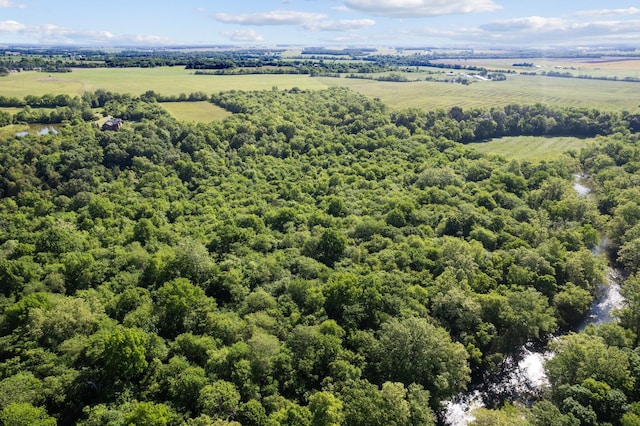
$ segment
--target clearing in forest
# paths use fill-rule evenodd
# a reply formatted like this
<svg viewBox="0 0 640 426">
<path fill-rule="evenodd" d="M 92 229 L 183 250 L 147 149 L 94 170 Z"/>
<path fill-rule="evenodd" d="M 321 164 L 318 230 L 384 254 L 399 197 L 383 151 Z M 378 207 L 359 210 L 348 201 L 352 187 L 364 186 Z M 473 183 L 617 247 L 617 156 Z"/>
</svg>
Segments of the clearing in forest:
<svg viewBox="0 0 640 426">
<path fill-rule="evenodd" d="M 471 143 L 467 145 L 481 152 L 491 154 L 501 155 L 509 159 L 523 160 L 528 161 L 537 161 L 557 159 L 558 156 L 568 151 L 578 151 L 595 142 L 595 138 L 555 137 L 517 136 L 519 137 L 506 137 L 494 139 L 486 142 Z"/>
</svg>

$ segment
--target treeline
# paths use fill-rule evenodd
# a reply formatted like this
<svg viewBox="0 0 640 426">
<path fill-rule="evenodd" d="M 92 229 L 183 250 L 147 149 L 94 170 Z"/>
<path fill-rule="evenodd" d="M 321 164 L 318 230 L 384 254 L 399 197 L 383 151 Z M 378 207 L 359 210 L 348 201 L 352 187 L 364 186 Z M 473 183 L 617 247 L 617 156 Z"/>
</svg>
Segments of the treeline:
<svg viewBox="0 0 640 426">
<path fill-rule="evenodd" d="M 543 71 L 539 75 L 550 77 L 573 78 L 612 81 L 638 82 L 640 82 L 640 78 L 628 76 L 620 79 L 616 76 L 610 76 L 612 77 L 604 76 L 580 75 L 575 75 L 569 72 L 549 71 Z"/>
<path fill-rule="evenodd" d="M 258 68 L 235 68 L 210 70 L 199 70 L 195 71 L 194 75 L 250 75 L 273 74 L 279 75 L 286 74 L 310 74 L 310 70 L 306 68 L 284 67 L 269 67 L 267 68 L 262 67 Z"/>
<path fill-rule="evenodd" d="M 639 114 L 601 112 L 595 109 L 579 108 L 559 108 L 541 104 L 533 105 L 508 105 L 502 108 L 493 107 L 489 110 L 479 109 L 462 109 L 456 106 L 449 110 L 425 111 L 414 109 L 406 110 L 391 114 L 394 124 L 403 126 L 413 132 L 421 128 L 434 137 L 444 137 L 450 140 L 464 143 L 481 141 L 497 137 L 526 135 L 537 136 L 566 136 L 593 137 L 599 135 L 609 135 L 622 131 L 638 132 Z"/>
<path fill-rule="evenodd" d="M 29 56 L 22 56 L 17 59 L 15 57 L 5 58 L 0 57 L 0 70 L 5 70 L 1 74 L 7 75 L 9 71 L 29 71 L 36 70 L 46 72 L 71 72 L 70 65 L 67 61 L 61 58 L 53 58 Z"/>
<path fill-rule="evenodd" d="M 334 49 L 330 49 L 323 47 L 310 47 L 302 49 L 301 54 L 304 55 L 316 55 L 321 57 L 322 55 L 337 56 L 349 56 L 353 59 L 357 59 L 360 57 L 367 56 L 371 54 L 376 52 L 376 48 L 356 48 Z M 317 59 L 316 57 L 311 59 Z"/>
<path fill-rule="evenodd" d="M 387 75 L 371 76 L 367 75 L 351 74 L 347 75 L 346 78 L 359 79 L 365 79 L 377 81 L 394 82 L 402 82 L 421 81 L 417 79 L 410 79 L 402 74 L 396 73 L 392 73 Z"/>
</svg>

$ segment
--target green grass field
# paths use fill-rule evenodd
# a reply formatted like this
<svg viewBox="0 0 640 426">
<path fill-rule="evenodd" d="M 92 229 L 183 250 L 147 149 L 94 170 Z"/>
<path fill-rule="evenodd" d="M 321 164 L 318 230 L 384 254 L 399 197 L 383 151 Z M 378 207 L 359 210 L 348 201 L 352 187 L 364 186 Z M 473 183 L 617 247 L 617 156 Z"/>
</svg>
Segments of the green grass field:
<svg viewBox="0 0 640 426">
<path fill-rule="evenodd" d="M 15 114 L 23 110 L 21 109 L 23 108 L 11 107 L 0 107 L 0 111 L 2 111 L 7 112 L 11 114 Z"/>
<path fill-rule="evenodd" d="M 544 103 L 557 106 L 568 106 L 594 108 L 613 111 L 627 111 L 635 113 L 639 112 L 640 94 L 640 83 L 558 78 L 531 76 L 509 75 L 507 81 L 497 82 L 476 82 L 468 86 L 457 84 L 434 82 L 413 82 L 401 83 L 351 79 L 334 79 L 326 78 L 320 79 L 328 85 L 337 85 L 349 87 L 368 96 L 379 98 L 392 109 L 415 107 L 423 109 L 451 108 L 452 106 L 485 108 L 513 104 L 521 104 Z"/>
<path fill-rule="evenodd" d="M 445 59 L 433 61 L 442 64 L 485 67 L 490 70 L 512 70 L 518 73 L 525 72 L 535 72 L 539 74 L 545 71 L 569 73 L 575 76 L 586 75 L 593 77 L 614 77 L 621 79 L 628 77 L 640 78 L 640 61 L 636 58 L 540 58 L 525 59 L 503 58 L 497 59 L 488 58 L 484 59 Z M 513 63 L 533 63 L 536 67 L 514 67 Z"/>
<path fill-rule="evenodd" d="M 555 137 L 551 138 L 528 136 L 521 136 L 519 137 L 507 137 L 496 139 L 486 142 L 468 144 L 467 146 L 483 153 L 501 155 L 509 159 L 533 161 L 550 160 L 555 159 L 561 154 L 573 150 L 578 152 L 582 149 L 595 142 L 597 139 L 583 139 L 572 137 Z"/>
<path fill-rule="evenodd" d="M 295 87 L 306 89 L 319 89 L 327 87 L 317 80 L 306 75 L 260 75 L 226 76 L 198 75 L 181 67 L 159 67 L 157 68 L 121 68 L 75 69 L 71 73 L 49 74 L 41 72 L 27 72 L 13 73 L 6 77 L 0 78 L 0 92 L 5 96 L 15 96 L 21 98 L 27 95 L 58 94 L 80 95 L 85 92 L 100 89 L 136 95 L 152 90 L 165 95 L 176 95 L 202 91 L 206 93 L 215 93 L 228 90 L 251 90 L 270 89 L 274 86 L 284 89 Z"/>
<path fill-rule="evenodd" d="M 135 68 L 115 69 L 74 69 L 73 73 L 51 74 L 36 72 L 19 72 L 0 78 L 0 94 L 22 98 L 27 95 L 58 94 L 77 95 L 100 88 L 111 91 L 138 95 L 150 90 L 165 95 L 176 95 L 202 91 L 208 94 L 229 90 L 269 90 L 273 88 L 286 89 L 296 87 L 315 90 L 335 86 L 348 87 L 372 98 L 378 98 L 393 110 L 411 107 L 426 109 L 449 108 L 456 106 L 467 108 L 486 108 L 511 104 L 523 104 L 542 103 L 558 106 L 586 107 L 612 111 L 640 112 L 640 83 L 514 75 L 509 75 L 507 81 L 497 82 L 475 82 L 469 85 L 422 81 L 401 83 L 342 78 L 310 77 L 306 75 L 247 75 L 227 76 L 197 75 L 180 67 L 161 67 L 148 69 Z M 168 106 L 169 110 L 177 117 L 193 121 L 208 120 L 208 111 L 193 106 Z M 427 73 L 409 73 L 411 78 L 427 78 Z"/>
<path fill-rule="evenodd" d="M 209 102 L 203 101 L 199 102 L 163 102 L 161 105 L 171 113 L 175 117 L 180 120 L 202 122 L 208 122 L 221 120 L 231 115 L 231 113 Z"/>
</svg>

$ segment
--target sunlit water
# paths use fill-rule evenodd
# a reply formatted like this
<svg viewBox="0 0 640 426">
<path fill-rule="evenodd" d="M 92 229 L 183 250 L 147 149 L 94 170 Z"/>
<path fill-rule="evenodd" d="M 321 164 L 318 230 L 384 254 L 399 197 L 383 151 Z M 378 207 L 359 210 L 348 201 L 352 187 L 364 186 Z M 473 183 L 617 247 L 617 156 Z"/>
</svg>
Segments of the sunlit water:
<svg viewBox="0 0 640 426">
<path fill-rule="evenodd" d="M 464 426 L 474 420 L 473 410 L 481 407 L 494 405 L 498 401 L 517 401 L 527 404 L 535 400 L 548 382 L 544 368 L 545 361 L 553 357 L 553 353 L 540 348 L 534 347 L 532 343 L 528 343 L 519 350 L 516 354 L 507 356 L 502 364 L 501 372 L 490 379 L 491 381 L 480 386 L 481 390 L 475 390 L 461 393 L 445 404 L 445 422 L 452 426 Z M 622 274 L 617 269 L 610 269 L 607 275 L 607 280 L 598 289 L 598 296 L 591 306 L 588 316 L 577 330 L 581 330 L 590 324 L 598 325 L 614 321 L 613 311 L 622 307 L 624 299 L 620 292 L 620 286 L 622 282 Z M 579 195 L 584 196 L 590 194 L 590 189 L 580 184 L 584 176 L 578 175 L 573 187 Z M 609 243 L 605 236 L 599 245 L 594 250 L 595 254 L 603 253 Z"/>
<path fill-rule="evenodd" d="M 582 175 L 576 175 L 573 187 L 574 189 L 578 194 L 583 196 L 589 194 L 591 191 L 591 189 L 581 184 L 582 180 L 583 182 L 584 176 Z"/>
</svg>

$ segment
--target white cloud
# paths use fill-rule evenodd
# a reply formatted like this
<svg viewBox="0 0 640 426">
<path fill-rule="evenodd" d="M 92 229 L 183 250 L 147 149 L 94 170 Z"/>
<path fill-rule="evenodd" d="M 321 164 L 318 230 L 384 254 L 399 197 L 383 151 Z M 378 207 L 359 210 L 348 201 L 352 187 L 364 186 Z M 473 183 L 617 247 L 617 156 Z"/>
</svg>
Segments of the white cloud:
<svg viewBox="0 0 640 426">
<path fill-rule="evenodd" d="M 213 18 L 221 22 L 229 24 L 262 26 L 273 25 L 285 25 L 294 26 L 311 31 L 352 31 L 366 28 L 375 25 L 375 21 L 371 19 L 356 19 L 334 20 L 327 20 L 328 15 L 323 13 L 319 13 L 277 10 L 269 12 L 250 14 L 233 14 L 220 13 L 212 15 Z M 235 41 L 263 41 L 262 36 L 252 31 L 237 31 L 222 33 L 227 37 Z"/>
<path fill-rule="evenodd" d="M 136 44 L 143 44 L 166 45 L 171 43 L 171 40 L 169 38 L 160 36 L 150 35 L 136 34 L 138 35 L 118 37 L 117 40 L 124 42 L 130 42 Z"/>
<path fill-rule="evenodd" d="M 244 25 L 256 25 L 260 26 L 271 25 L 300 25 L 326 18 L 327 14 L 296 11 L 277 10 L 275 11 L 251 14 L 238 14 L 236 15 L 223 13 L 219 13 L 212 15 L 215 20 L 225 23 Z"/>
<path fill-rule="evenodd" d="M 602 9 L 581 11 L 576 13 L 575 16 L 599 17 L 604 16 L 611 16 L 640 15 L 640 8 L 632 7 L 622 9 Z"/>
<path fill-rule="evenodd" d="M 20 4 L 16 4 L 9 0 L 0 0 L 0 8 L 22 8 L 20 9 L 26 8 L 26 5 Z"/>
<path fill-rule="evenodd" d="M 558 18 L 548 18 L 537 16 L 530 16 L 532 17 L 516 18 L 496 21 L 486 24 L 480 26 L 481 29 L 492 32 L 535 31 L 554 31 L 567 29 L 569 25 L 568 21 Z"/>
<path fill-rule="evenodd" d="M 264 40 L 263 36 L 258 33 L 254 30 L 239 30 L 237 31 L 231 31 L 221 32 L 221 35 L 233 41 L 238 42 L 261 42 Z"/>
<path fill-rule="evenodd" d="M 17 33 L 25 30 L 27 27 L 23 24 L 19 22 L 11 20 L 6 20 L 8 21 L 0 21 L 0 34 L 3 33 Z"/>
<path fill-rule="evenodd" d="M 533 44 L 546 43 L 550 45 L 568 45 L 591 44 L 614 43 L 629 40 L 640 37 L 640 20 L 614 20 L 582 22 L 557 18 L 547 18 L 536 16 L 522 18 L 516 18 L 508 20 L 497 21 L 479 26 L 482 33 L 477 36 L 487 41 L 509 44 Z"/>
<path fill-rule="evenodd" d="M 171 40 L 164 37 L 149 35 L 131 35 L 117 36 L 108 31 L 92 30 L 80 30 L 62 27 L 50 24 L 32 26 L 11 20 L 0 21 L 0 35 L 5 34 L 12 34 L 20 37 L 27 41 L 35 41 L 47 44 L 85 44 L 89 45 L 98 44 L 108 44 L 112 45 L 117 44 L 170 44 Z"/>
<path fill-rule="evenodd" d="M 317 31 L 350 31 L 357 30 L 369 27 L 375 25 L 375 21 L 370 19 L 358 19 L 356 20 L 348 20 L 328 21 L 324 21 L 309 23 L 304 25 L 304 28 L 307 29 Z"/>
<path fill-rule="evenodd" d="M 427 27 L 402 29 L 386 35 L 387 39 L 404 40 L 404 43 L 413 42 L 430 43 L 443 46 L 488 47 L 504 46 L 535 47 L 601 45 L 633 43 L 640 39 L 640 20 L 603 20 L 584 22 L 574 19 L 549 18 L 537 16 L 524 17 L 491 22 L 477 27 L 464 27 L 448 28 L 431 26 Z"/>
<path fill-rule="evenodd" d="M 492 0 L 344 0 L 344 4 L 350 9 L 369 13 L 377 15 L 400 17 L 416 17 L 435 16 L 484 12 L 490 12 L 503 8 Z"/>
<path fill-rule="evenodd" d="M 113 34 L 107 31 L 94 31 L 76 30 L 57 26 L 50 24 L 35 26 L 26 25 L 16 21 L 9 20 L 0 22 L 0 33 L 19 34 L 28 38 L 46 42 L 60 42 L 95 41 L 93 42 L 111 40 L 114 38 Z"/>
</svg>

